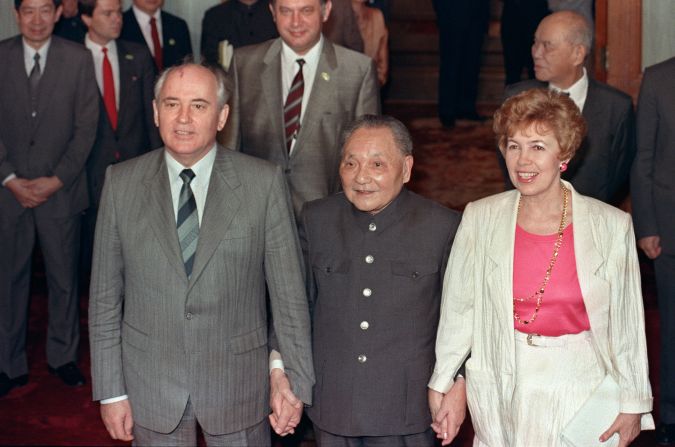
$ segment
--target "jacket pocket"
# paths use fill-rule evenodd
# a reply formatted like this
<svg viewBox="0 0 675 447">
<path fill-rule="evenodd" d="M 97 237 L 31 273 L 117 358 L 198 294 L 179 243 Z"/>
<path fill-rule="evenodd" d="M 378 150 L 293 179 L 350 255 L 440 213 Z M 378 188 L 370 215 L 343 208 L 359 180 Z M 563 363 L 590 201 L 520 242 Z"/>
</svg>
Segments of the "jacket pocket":
<svg viewBox="0 0 675 447">
<path fill-rule="evenodd" d="M 252 331 L 233 337 L 229 343 L 230 349 L 233 354 L 242 354 L 264 346 L 267 344 L 267 328 L 263 326 Z"/>
</svg>

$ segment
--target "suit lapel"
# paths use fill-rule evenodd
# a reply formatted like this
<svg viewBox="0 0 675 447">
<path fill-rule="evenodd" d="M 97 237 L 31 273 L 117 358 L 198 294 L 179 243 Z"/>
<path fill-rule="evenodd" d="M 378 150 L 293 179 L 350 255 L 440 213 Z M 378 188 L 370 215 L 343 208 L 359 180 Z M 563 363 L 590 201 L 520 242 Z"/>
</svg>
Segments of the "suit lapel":
<svg viewBox="0 0 675 447">
<path fill-rule="evenodd" d="M 596 88 L 595 81 L 589 78 L 588 90 L 587 91 L 586 98 L 582 112 L 582 116 L 589 122 L 593 122 L 596 116 L 605 116 L 603 105 L 599 103 L 596 100 L 597 95 L 594 92 Z"/>
<path fill-rule="evenodd" d="M 602 278 L 595 274 L 605 262 L 597 247 L 594 236 L 593 213 L 588 207 L 588 199 L 580 195 L 572 189 L 572 197 L 574 232 L 574 246 L 577 274 L 582 295 L 592 329 L 607 323 L 595 320 L 603 314 L 602 309 L 608 308 L 609 284 Z M 566 183 L 567 188 L 571 188 L 570 184 Z"/>
<path fill-rule="evenodd" d="M 276 145 L 272 146 L 286 148 L 283 112 L 283 105 L 285 98 L 282 98 L 281 71 L 281 39 L 279 38 L 273 42 L 264 57 L 264 66 L 261 75 L 261 82 L 263 93 L 267 106 L 266 110 L 271 111 L 272 115 L 269 125 L 273 127 L 273 134 L 278 136 L 279 139 Z"/>
<path fill-rule="evenodd" d="M 11 75 L 7 78 L 17 81 L 12 88 L 12 92 L 15 96 L 17 105 L 23 113 L 26 121 L 30 115 L 30 96 L 28 80 L 28 76 L 25 69 L 22 38 L 18 36 L 13 43 L 7 68 Z"/>
<path fill-rule="evenodd" d="M 336 84 L 336 77 L 333 75 L 337 67 L 337 61 L 333 44 L 328 40 L 324 38 L 322 50 L 317 67 L 310 97 L 307 102 L 307 107 L 303 114 L 302 126 L 298 135 L 298 139 L 293 151 L 293 156 L 301 151 L 305 140 L 310 139 L 315 127 L 320 123 L 323 115 L 332 113 L 332 105 L 337 103 L 336 97 L 338 88 Z"/>
<path fill-rule="evenodd" d="M 134 70 L 133 72 L 134 65 L 133 54 L 127 51 L 126 47 L 120 40 L 116 40 L 119 71 L 119 97 L 117 134 L 120 135 L 122 130 L 127 124 L 125 121 L 128 115 L 124 112 L 128 110 L 128 102 L 133 99 L 131 84 L 133 82 Z"/>
<path fill-rule="evenodd" d="M 231 160 L 229 152 L 220 146 L 216 147 L 217 152 L 210 180 L 204 212 L 202 219 L 192 275 L 190 281 L 189 290 L 197 281 L 227 232 L 241 204 L 240 196 L 237 190 L 240 184 L 237 174 Z"/>
<path fill-rule="evenodd" d="M 42 121 L 41 117 L 46 116 L 46 110 L 51 101 L 52 93 L 59 88 L 62 70 L 60 69 L 65 60 L 63 55 L 63 51 L 62 43 L 58 37 L 52 36 L 45 67 L 39 83 L 38 108 L 37 106 L 38 118 L 36 125 L 39 125 Z"/>
<path fill-rule="evenodd" d="M 187 280 L 176 228 L 176 219 L 173 207 L 167 168 L 164 159 L 164 151 L 158 151 L 157 169 L 150 171 L 144 182 L 149 200 L 147 210 L 149 217 L 150 224 L 161 247 L 169 261 L 181 278 L 183 277 Z"/>
<path fill-rule="evenodd" d="M 497 320 L 503 328 L 497 332 L 505 334 L 513 332 L 513 265 L 518 202 L 520 195 L 516 190 L 502 202 L 499 210 L 494 210 L 495 222 L 491 227 L 490 240 L 488 244 L 489 260 L 486 260 L 485 271 L 492 301 L 498 315 Z"/>
</svg>

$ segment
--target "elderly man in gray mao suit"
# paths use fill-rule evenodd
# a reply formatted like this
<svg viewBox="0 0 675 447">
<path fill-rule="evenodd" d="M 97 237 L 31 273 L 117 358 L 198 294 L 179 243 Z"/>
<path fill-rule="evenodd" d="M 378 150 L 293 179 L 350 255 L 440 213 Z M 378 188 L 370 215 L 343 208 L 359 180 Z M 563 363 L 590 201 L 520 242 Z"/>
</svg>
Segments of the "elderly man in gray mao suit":
<svg viewBox="0 0 675 447">
<path fill-rule="evenodd" d="M 232 121 L 228 124 L 226 145 L 239 148 L 243 152 L 272 162 L 282 167 L 290 189 L 294 210 L 298 215 L 304 202 L 327 196 L 339 190 L 338 164 L 340 158 L 338 140 L 342 128 L 358 116 L 369 113 L 380 113 L 379 87 L 375 65 L 372 60 L 366 56 L 332 43 L 321 34 L 323 24 L 329 17 L 332 4 L 330 0 L 272 0 L 270 5 L 280 38 L 236 50 L 231 71 L 236 85 Z"/>
<path fill-rule="evenodd" d="M 631 193 L 636 234 L 639 246 L 649 258 L 654 259 L 657 286 L 661 336 L 660 387 L 660 413 L 661 423 L 657 430 L 657 441 L 663 445 L 675 444 L 675 343 L 675 247 L 675 177 L 672 170 L 675 165 L 675 57 L 659 64 L 649 67 L 645 71 L 641 87 L 637 111 L 637 139 L 638 149 L 631 175 Z"/>
<path fill-rule="evenodd" d="M 290 203 L 281 170 L 266 162 L 216 146 L 215 135 L 225 124 L 228 111 L 222 72 L 198 65 L 186 64 L 171 68 L 161 76 L 155 89 L 154 114 L 166 147 L 108 168 L 97 223 L 90 303 L 90 329 L 94 400 L 101 400 L 102 419 L 113 439 L 135 440 L 139 445 L 195 445 L 197 424 L 201 427 L 208 445 L 264 446 L 270 444 L 268 397 L 274 413 L 270 418 L 278 434 L 290 432 L 302 409 L 302 402 L 310 405 L 313 380 L 307 301 L 303 286 L 300 255 Z M 284 357 L 287 376 L 273 368 L 270 392 L 268 374 L 266 284 L 279 348 Z"/>
</svg>

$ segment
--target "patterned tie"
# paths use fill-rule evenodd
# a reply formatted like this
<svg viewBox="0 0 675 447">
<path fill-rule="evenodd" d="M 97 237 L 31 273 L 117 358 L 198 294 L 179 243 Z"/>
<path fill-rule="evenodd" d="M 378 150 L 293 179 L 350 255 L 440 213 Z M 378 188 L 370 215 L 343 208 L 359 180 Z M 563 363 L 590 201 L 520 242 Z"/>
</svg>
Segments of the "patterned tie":
<svg viewBox="0 0 675 447">
<path fill-rule="evenodd" d="M 303 66 L 305 62 L 304 59 L 298 59 L 299 69 L 292 82 L 284 107 L 285 136 L 288 151 L 291 150 L 292 143 L 300 128 L 300 121 L 302 101 L 304 90 Z"/>
<path fill-rule="evenodd" d="M 158 31 L 156 23 L 156 19 L 153 17 L 150 19 L 151 35 L 153 46 L 153 51 L 155 63 L 159 71 L 163 71 L 163 61 L 162 48 L 160 42 Z"/>
<path fill-rule="evenodd" d="M 102 66 L 103 82 L 103 97 L 106 111 L 113 130 L 117 130 L 118 120 L 113 73 L 111 64 L 107 54 L 108 50 L 106 47 L 102 48 L 103 56 Z"/>
<path fill-rule="evenodd" d="M 199 231 L 199 224 L 198 213 L 195 199 L 189 183 L 195 178 L 195 173 L 190 169 L 185 169 L 179 174 L 183 181 L 183 185 L 180 191 L 177 222 L 177 230 L 185 268 L 188 279 L 191 276 L 198 239 Z"/>
<path fill-rule="evenodd" d="M 31 100 L 32 114 L 34 118 L 36 115 L 37 101 L 39 84 L 41 77 L 40 54 L 36 52 L 34 56 L 34 64 L 28 77 Z"/>
</svg>

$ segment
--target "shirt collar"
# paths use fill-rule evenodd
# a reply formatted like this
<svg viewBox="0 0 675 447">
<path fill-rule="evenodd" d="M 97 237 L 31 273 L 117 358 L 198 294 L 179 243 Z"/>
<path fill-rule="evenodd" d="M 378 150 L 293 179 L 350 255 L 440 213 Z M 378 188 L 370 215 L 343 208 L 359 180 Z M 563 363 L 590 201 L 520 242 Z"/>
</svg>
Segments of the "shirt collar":
<svg viewBox="0 0 675 447">
<path fill-rule="evenodd" d="M 313 66 L 317 66 L 323 45 L 323 35 L 321 35 L 319 41 L 303 55 L 298 54 L 282 40 L 282 50 L 281 55 L 283 65 L 290 66 L 298 59 L 304 59 L 306 65 Z"/>
<path fill-rule="evenodd" d="M 210 177 L 217 153 L 217 146 L 215 142 L 206 155 L 189 168 L 195 173 L 195 180 L 201 183 L 207 181 Z M 172 182 L 179 178 L 180 173 L 187 168 L 173 158 L 168 151 L 165 150 L 165 159 L 168 170 L 169 178 Z"/>
<path fill-rule="evenodd" d="M 147 25 L 152 17 L 154 17 L 158 23 L 161 19 L 161 8 L 158 8 L 152 16 L 148 14 L 132 4 L 132 9 L 136 18 L 137 22 L 142 25 Z"/>
<path fill-rule="evenodd" d="M 112 55 L 117 53 L 116 48 L 116 44 L 115 40 L 111 40 L 104 46 L 94 42 L 90 37 L 88 32 L 85 36 L 85 46 L 93 53 L 98 53 L 102 52 L 103 47 L 108 49 L 108 54 Z"/>
<path fill-rule="evenodd" d="M 51 37 L 37 50 L 36 50 L 28 44 L 23 37 L 22 40 L 24 59 L 30 62 L 29 64 L 32 68 L 34 61 L 34 56 L 37 52 L 40 56 L 40 64 L 42 72 L 44 72 L 48 51 L 51 44 Z"/>
<path fill-rule="evenodd" d="M 404 185 L 400 192 L 396 198 L 377 214 L 372 214 L 358 210 L 355 206 L 351 205 L 352 212 L 360 228 L 366 231 L 371 223 L 375 223 L 376 232 L 387 228 L 391 225 L 399 220 L 402 216 L 410 194 Z"/>
<path fill-rule="evenodd" d="M 582 77 L 579 79 L 571 86 L 567 89 L 562 89 L 552 84 L 550 84 L 551 89 L 561 92 L 568 93 L 571 99 L 578 105 L 584 103 L 586 96 L 589 83 L 587 72 L 584 66 Z"/>
</svg>

